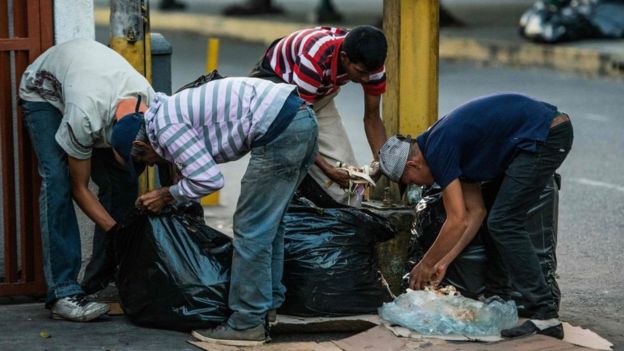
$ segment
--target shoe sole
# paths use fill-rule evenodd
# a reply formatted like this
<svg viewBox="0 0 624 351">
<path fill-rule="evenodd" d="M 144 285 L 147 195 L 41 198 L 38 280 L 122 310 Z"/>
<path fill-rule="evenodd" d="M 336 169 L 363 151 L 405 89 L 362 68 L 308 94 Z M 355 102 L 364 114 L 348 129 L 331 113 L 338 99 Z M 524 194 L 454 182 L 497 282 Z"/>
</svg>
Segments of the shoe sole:
<svg viewBox="0 0 624 351">
<path fill-rule="evenodd" d="M 209 338 L 204 336 L 200 334 L 195 331 L 192 331 L 192 336 L 201 341 L 214 343 L 223 345 L 234 346 L 240 346 L 244 347 L 249 346 L 256 346 L 264 344 L 266 340 L 259 341 L 245 340 L 239 340 L 217 339 Z"/>
<path fill-rule="evenodd" d="M 57 320 L 65 320 L 77 322 L 87 322 L 98 318 L 104 315 L 109 312 L 110 308 L 107 304 L 106 307 L 96 313 L 94 313 L 90 316 L 88 316 L 84 318 L 66 318 L 57 313 L 53 312 L 52 313 L 51 318 Z"/>
</svg>

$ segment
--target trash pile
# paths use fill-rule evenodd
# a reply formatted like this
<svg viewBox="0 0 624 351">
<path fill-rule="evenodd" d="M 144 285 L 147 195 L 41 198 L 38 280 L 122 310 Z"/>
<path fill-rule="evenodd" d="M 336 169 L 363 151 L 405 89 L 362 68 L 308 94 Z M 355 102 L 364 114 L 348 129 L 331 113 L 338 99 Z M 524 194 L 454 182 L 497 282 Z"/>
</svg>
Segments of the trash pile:
<svg viewBox="0 0 624 351">
<path fill-rule="evenodd" d="M 461 296 L 452 286 L 441 289 L 428 289 L 421 291 L 415 291 L 408 289 L 406 293 L 399 296 L 391 303 L 384 303 L 379 310 L 379 316 L 390 324 L 402 326 L 425 336 L 448 336 L 459 335 L 472 337 L 481 336 L 499 336 L 501 330 L 513 327 L 518 323 L 518 317 L 515 303 L 511 301 L 506 302 L 500 299 L 494 298 L 486 302 L 482 302 Z"/>
<path fill-rule="evenodd" d="M 521 16 L 519 27 L 520 34 L 531 41 L 549 43 L 553 43 L 577 40 L 589 38 L 624 38 L 624 1 L 620 0 L 565 0 L 553 1 L 541 0 L 534 3 L 534 5 Z"/>
<path fill-rule="evenodd" d="M 350 207 L 338 208 L 321 208 L 304 198 L 296 198 L 291 203 L 284 218 L 285 234 L 284 242 L 285 252 L 283 283 L 287 288 L 285 302 L 279 313 L 302 316 L 335 316 L 374 313 L 383 302 L 392 300 L 383 282 L 374 259 L 374 248 L 376 244 L 394 238 L 395 232 L 388 220 L 369 211 Z"/>
</svg>

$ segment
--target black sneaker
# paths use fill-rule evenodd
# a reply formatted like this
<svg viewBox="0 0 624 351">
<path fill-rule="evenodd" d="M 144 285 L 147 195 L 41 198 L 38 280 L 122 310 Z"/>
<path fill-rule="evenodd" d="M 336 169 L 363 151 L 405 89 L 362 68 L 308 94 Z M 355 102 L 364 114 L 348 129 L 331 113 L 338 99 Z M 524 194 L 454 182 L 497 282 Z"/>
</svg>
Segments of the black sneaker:
<svg viewBox="0 0 624 351">
<path fill-rule="evenodd" d="M 512 338 L 537 334 L 545 335 L 559 339 L 564 339 L 564 334 L 563 327 L 561 323 L 557 325 L 541 330 L 531 321 L 529 320 L 522 324 L 513 328 L 507 329 L 501 331 L 501 337 Z"/>
<path fill-rule="evenodd" d="M 253 328 L 242 330 L 235 330 L 225 323 L 214 328 L 192 331 L 192 335 L 197 339 L 201 341 L 217 343 L 222 345 L 239 346 L 255 346 L 263 344 L 268 341 L 264 324 L 259 325 Z"/>
</svg>

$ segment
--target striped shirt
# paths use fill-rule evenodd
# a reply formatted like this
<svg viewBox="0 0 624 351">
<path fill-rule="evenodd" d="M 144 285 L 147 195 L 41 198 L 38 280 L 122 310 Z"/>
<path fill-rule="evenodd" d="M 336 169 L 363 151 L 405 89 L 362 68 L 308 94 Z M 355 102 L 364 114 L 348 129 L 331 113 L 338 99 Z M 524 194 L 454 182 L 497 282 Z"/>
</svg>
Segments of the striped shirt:
<svg viewBox="0 0 624 351">
<path fill-rule="evenodd" d="M 339 64 L 339 55 L 344 39 L 348 33 L 346 29 L 330 27 L 317 27 L 297 31 L 281 39 L 266 52 L 265 59 L 279 78 L 288 83 L 297 85 L 300 96 L 307 102 L 311 104 L 323 97 L 339 91 L 340 87 L 350 81 L 346 73 L 338 72 Z M 384 93 L 386 88 L 386 78 L 384 65 L 370 75 L 370 80 L 362 86 L 366 94 L 373 95 L 380 95 Z"/>
<path fill-rule="evenodd" d="M 249 151 L 253 142 L 264 135 L 280 111 L 286 100 L 296 87 L 291 85 L 253 78 L 225 78 L 213 81 L 196 88 L 184 90 L 170 97 L 158 92 L 145 115 L 146 130 L 150 142 L 156 152 L 162 157 L 175 164 L 182 174 L 182 180 L 170 188 L 171 194 L 178 200 L 198 199 L 223 187 L 224 179 L 216 164 L 237 160 Z"/>
</svg>

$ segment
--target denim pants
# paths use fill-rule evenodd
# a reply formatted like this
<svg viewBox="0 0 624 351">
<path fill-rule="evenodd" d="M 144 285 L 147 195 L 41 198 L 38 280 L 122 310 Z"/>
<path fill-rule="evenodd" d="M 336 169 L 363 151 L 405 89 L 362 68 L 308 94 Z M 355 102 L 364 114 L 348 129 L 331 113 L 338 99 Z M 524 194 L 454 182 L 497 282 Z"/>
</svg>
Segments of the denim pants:
<svg viewBox="0 0 624 351">
<path fill-rule="evenodd" d="M 41 178 L 41 186 L 39 202 L 40 210 L 40 220 L 43 255 L 43 268 L 48 288 L 46 302 L 47 306 L 60 298 L 84 293 L 77 281 L 81 265 L 81 249 L 79 229 L 73 203 L 71 187 L 67 164 L 67 157 L 65 152 L 58 144 L 55 139 L 55 134 L 60 125 L 62 118 L 61 112 L 49 103 L 21 101 L 24 112 L 23 122 L 30 135 L 31 141 L 38 160 L 38 171 Z"/>
<path fill-rule="evenodd" d="M 298 185 L 306 174 L 316 155 L 318 132 L 314 113 L 309 107 L 300 110 L 287 128 L 275 139 L 264 146 L 252 148 L 249 165 L 241 182 L 241 192 L 234 217 L 234 247 L 229 298 L 229 307 L 233 312 L 228 321 L 230 327 L 240 330 L 252 328 L 264 323 L 267 310 L 279 307 L 284 301 L 285 289 L 281 282 L 284 262 L 284 229 L 282 220 L 287 207 Z"/>
<path fill-rule="evenodd" d="M 99 201 L 116 222 L 121 222 L 124 218 L 133 208 L 138 195 L 138 181 L 130 175 L 128 171 L 119 167 L 110 148 L 94 148 L 92 153 L 91 166 L 91 178 L 98 187 L 98 195 Z M 96 225 L 94 232 L 92 252 L 91 258 L 85 270 L 82 286 L 86 293 L 94 293 L 106 287 L 113 279 L 116 265 L 114 259 L 110 253 L 111 238 L 107 238 L 103 230 Z"/>
<path fill-rule="evenodd" d="M 542 319 L 558 318 L 556 300 L 547 284 L 534 248 L 525 226 L 528 211 L 533 204 L 538 201 L 540 195 L 555 171 L 562 163 L 571 149 L 573 138 L 572 124 L 568 121 L 551 128 L 546 141 L 538 146 L 536 153 L 519 151 L 505 172 L 500 188 L 490 212 L 487 224 L 490 237 L 485 239 L 491 242 L 495 252 L 488 252 L 488 258 L 495 265 L 501 263 L 502 267 L 493 270 L 498 272 L 498 282 L 502 274 L 515 290 L 523 295 L 523 300 L 527 301 L 524 313 L 527 318 Z M 486 282 L 486 286 L 491 287 L 492 282 Z M 488 280 L 495 275 L 489 273 Z"/>
</svg>

